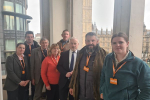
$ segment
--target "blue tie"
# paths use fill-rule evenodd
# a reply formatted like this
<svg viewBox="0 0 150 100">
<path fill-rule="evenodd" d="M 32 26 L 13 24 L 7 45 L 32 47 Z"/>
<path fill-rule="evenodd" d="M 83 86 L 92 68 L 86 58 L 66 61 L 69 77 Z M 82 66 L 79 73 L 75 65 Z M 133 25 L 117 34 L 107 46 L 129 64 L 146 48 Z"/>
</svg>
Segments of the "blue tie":
<svg viewBox="0 0 150 100">
<path fill-rule="evenodd" d="M 70 67 L 70 73 L 73 69 L 74 61 L 74 52 L 72 52 L 71 62 Z"/>
</svg>

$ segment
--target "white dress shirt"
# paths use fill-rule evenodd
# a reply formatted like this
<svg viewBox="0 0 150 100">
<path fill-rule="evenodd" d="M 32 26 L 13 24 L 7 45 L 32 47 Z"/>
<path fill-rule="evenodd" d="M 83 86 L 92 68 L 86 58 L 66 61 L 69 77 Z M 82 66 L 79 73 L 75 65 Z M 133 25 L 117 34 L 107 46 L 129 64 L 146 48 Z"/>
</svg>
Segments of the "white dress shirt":
<svg viewBox="0 0 150 100">
<path fill-rule="evenodd" d="M 72 51 L 73 52 L 70 48 L 69 53 L 69 69 L 70 67 L 72 55 Z M 75 51 L 74 52 L 74 60 L 73 69 L 74 69 L 76 61 L 77 54 L 77 50 Z"/>
</svg>

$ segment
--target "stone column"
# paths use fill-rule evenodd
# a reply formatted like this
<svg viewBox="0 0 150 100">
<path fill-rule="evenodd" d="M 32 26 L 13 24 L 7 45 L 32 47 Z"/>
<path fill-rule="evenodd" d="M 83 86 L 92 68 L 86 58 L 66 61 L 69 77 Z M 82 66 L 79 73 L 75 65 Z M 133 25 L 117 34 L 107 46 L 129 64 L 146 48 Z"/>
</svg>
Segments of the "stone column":
<svg viewBox="0 0 150 100">
<path fill-rule="evenodd" d="M 82 5 L 83 0 L 41 0 L 41 24 L 41 30 L 42 36 L 46 36 L 50 41 L 50 44 L 55 43 L 56 43 L 61 39 L 62 39 L 61 35 L 63 30 L 66 29 L 68 29 L 70 33 L 70 35 L 78 38 L 81 44 L 82 42 L 82 8 L 83 10 Z M 82 46 L 82 45 L 83 44 L 79 45 Z M 80 46 L 79 48 L 81 48 Z"/>
<path fill-rule="evenodd" d="M 41 27 L 40 25 L 41 29 L 41 37 L 46 37 L 50 42 L 50 22 L 49 24 L 50 20 L 49 12 L 50 14 L 49 9 L 49 0 L 40 0 L 40 23 Z"/>
<path fill-rule="evenodd" d="M 84 40 L 83 39 L 83 0 L 73 0 L 73 14 L 72 12 L 73 16 L 72 22 L 73 28 L 72 27 L 73 33 L 73 37 L 76 37 L 79 41 L 79 49 L 83 48 L 82 47 L 82 44 Z"/>
<path fill-rule="evenodd" d="M 1 70 L 0 70 L 0 100 L 3 100 L 3 93 L 2 80 L 2 75 Z M 1 63 L 1 47 L 0 49 L 0 61 Z M 1 69 L 1 65 L 0 63 L 0 69 Z"/>
<path fill-rule="evenodd" d="M 145 1 L 146 0 L 115 0 L 114 13 L 114 19 L 113 30 L 113 34 L 115 34 L 119 32 L 125 32 L 129 37 L 129 48 L 134 54 L 136 56 L 140 58 L 141 58 L 142 54 L 142 48 L 143 32 L 144 15 Z"/>
</svg>

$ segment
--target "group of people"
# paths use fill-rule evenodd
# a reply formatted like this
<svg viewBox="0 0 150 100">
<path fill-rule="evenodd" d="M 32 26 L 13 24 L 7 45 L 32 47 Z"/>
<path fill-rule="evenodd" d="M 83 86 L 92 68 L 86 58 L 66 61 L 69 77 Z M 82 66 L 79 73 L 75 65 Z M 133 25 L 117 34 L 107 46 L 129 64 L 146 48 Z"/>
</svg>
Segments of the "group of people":
<svg viewBox="0 0 150 100">
<path fill-rule="evenodd" d="M 61 35 L 63 39 L 58 42 L 53 44 L 49 47 L 49 41 L 45 38 L 41 38 L 40 45 L 34 40 L 34 35 L 32 31 L 27 31 L 25 35 L 26 42 L 22 43 L 18 43 L 16 47 L 16 52 L 12 56 L 8 56 L 6 62 L 7 77 L 5 82 L 4 89 L 7 90 L 8 100 L 29 100 L 29 84 L 31 80 L 31 88 L 32 100 L 40 100 L 42 93 L 43 86 L 45 85 L 46 90 L 46 94 L 47 100 L 110 100 L 150 100 L 150 69 L 148 65 L 140 59 L 134 56 L 134 54 L 128 49 L 129 41 L 127 35 L 121 32 L 112 36 L 111 41 L 112 49 L 112 53 L 108 54 L 104 49 L 99 46 L 99 40 L 97 36 L 94 32 L 88 32 L 85 36 L 85 46 L 80 50 L 78 50 L 79 42 L 77 38 L 71 37 L 68 30 L 64 30 Z"/>
</svg>

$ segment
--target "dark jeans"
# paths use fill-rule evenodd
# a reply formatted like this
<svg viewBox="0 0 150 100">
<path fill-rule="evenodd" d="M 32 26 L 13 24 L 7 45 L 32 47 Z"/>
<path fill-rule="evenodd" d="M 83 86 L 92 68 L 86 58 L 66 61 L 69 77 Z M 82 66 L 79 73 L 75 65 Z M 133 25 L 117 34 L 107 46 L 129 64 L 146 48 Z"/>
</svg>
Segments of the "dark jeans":
<svg viewBox="0 0 150 100">
<path fill-rule="evenodd" d="M 47 100 L 59 100 L 59 89 L 58 85 L 54 85 L 50 84 L 51 90 L 47 90 L 46 88 Z"/>
<path fill-rule="evenodd" d="M 26 97 L 28 96 L 27 91 L 28 90 L 26 85 L 26 87 L 23 87 L 19 86 L 16 90 L 12 91 L 7 91 L 8 100 L 30 100 Z"/>
</svg>

